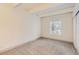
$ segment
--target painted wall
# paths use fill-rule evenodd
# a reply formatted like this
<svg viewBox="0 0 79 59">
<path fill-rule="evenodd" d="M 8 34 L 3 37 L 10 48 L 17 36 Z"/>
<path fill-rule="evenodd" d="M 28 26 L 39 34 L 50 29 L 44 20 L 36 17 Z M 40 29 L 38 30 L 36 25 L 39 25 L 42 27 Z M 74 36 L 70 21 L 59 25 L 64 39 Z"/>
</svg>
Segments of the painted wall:
<svg viewBox="0 0 79 59">
<path fill-rule="evenodd" d="M 39 17 L 35 14 L 29 14 L 29 13 L 25 11 L 20 8 L 11 8 L 9 9 L 5 6 L 1 6 L 0 9 L 0 52 L 4 52 L 2 51 L 7 50 L 15 47 L 21 44 L 23 44 L 29 41 L 30 41 L 34 40 L 40 36 L 40 24 Z"/>
<path fill-rule="evenodd" d="M 75 15 L 79 9 L 79 4 L 75 4 L 75 6 L 73 14 L 74 18 L 73 16 L 73 20 L 74 28 L 73 26 L 74 30 L 74 45 L 78 52 L 79 54 L 79 15 L 78 13 L 75 17 Z"/>
<path fill-rule="evenodd" d="M 41 36 L 44 37 L 53 39 L 60 40 L 64 41 L 73 42 L 73 32 L 72 27 L 73 29 L 72 24 L 72 13 L 70 12 L 71 13 L 67 13 L 55 15 L 45 17 L 41 17 L 41 24 L 42 22 L 41 27 Z M 49 26 L 50 28 L 49 22 L 50 24 L 50 20 L 51 22 L 54 18 L 62 21 L 63 23 L 63 34 L 59 36 L 60 35 L 52 35 L 48 32 L 50 32 Z"/>
</svg>

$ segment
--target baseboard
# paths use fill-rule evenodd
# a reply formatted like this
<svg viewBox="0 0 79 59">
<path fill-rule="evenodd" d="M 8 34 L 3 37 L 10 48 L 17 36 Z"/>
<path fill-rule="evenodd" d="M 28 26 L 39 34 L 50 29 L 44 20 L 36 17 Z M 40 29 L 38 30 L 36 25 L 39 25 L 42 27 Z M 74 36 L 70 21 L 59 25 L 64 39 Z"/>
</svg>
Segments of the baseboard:
<svg viewBox="0 0 79 59">
<path fill-rule="evenodd" d="M 48 37 L 42 37 L 41 35 L 41 38 L 50 39 L 58 41 L 60 41 L 73 44 L 73 42 L 66 41 L 62 40 L 53 39 Z"/>
</svg>

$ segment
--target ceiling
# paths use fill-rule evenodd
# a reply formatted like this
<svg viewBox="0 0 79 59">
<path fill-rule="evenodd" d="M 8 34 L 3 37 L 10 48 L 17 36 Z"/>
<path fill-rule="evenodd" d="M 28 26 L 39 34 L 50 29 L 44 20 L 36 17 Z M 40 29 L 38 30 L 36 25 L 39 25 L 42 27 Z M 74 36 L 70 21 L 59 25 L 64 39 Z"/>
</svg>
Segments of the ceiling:
<svg viewBox="0 0 79 59">
<path fill-rule="evenodd" d="M 20 7 L 27 11 L 31 12 L 35 12 L 49 8 L 54 7 L 55 7 L 60 4 L 52 3 L 27 3 L 25 4 L 21 4 L 21 6 Z"/>
<path fill-rule="evenodd" d="M 59 4 L 53 3 L 0 3 L 0 9 L 3 8 L 11 9 L 17 7 L 15 8 L 20 8 L 30 12 L 34 12 L 38 11 L 49 8 L 57 6 Z"/>
<path fill-rule="evenodd" d="M 13 3 L 0 3 L 0 8 L 13 8 L 18 4 Z"/>
<path fill-rule="evenodd" d="M 54 8 L 59 5 L 62 5 L 62 3 L 0 3 L 0 11 L 1 9 L 5 9 L 9 10 L 15 8 L 19 8 L 23 9 L 28 12 L 36 12 L 50 8 Z"/>
</svg>

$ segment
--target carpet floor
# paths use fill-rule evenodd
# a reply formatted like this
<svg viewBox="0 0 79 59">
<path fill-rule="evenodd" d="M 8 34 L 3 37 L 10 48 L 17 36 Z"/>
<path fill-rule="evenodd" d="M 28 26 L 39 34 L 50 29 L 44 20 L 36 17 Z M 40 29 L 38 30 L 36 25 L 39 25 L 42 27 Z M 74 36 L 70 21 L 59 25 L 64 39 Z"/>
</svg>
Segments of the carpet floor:
<svg viewBox="0 0 79 59">
<path fill-rule="evenodd" d="M 2 55 L 76 55 L 77 54 L 74 48 L 72 43 L 69 43 L 55 40 L 49 39 L 42 38 L 38 39 L 34 41 L 27 43 L 23 45 L 10 50 L 3 53 L 0 54 Z"/>
</svg>

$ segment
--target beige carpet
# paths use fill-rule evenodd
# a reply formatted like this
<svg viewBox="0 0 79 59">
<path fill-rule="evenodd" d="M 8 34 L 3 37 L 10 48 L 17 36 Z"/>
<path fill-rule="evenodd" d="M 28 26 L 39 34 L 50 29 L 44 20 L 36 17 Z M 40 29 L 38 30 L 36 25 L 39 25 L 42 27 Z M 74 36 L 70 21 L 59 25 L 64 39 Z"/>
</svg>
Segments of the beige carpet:
<svg viewBox="0 0 79 59">
<path fill-rule="evenodd" d="M 70 43 L 63 42 L 61 41 L 56 41 L 51 39 L 47 39 L 41 38 L 36 40 L 25 44 L 16 48 L 3 53 L 1 54 L 4 55 L 73 55 L 77 54 L 72 44 Z"/>
</svg>

